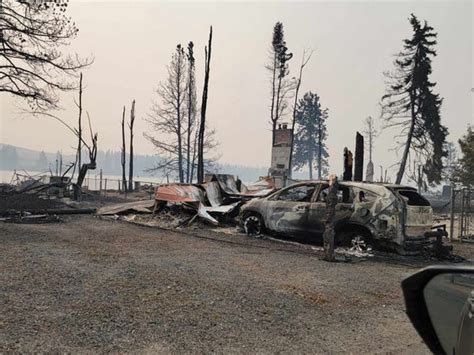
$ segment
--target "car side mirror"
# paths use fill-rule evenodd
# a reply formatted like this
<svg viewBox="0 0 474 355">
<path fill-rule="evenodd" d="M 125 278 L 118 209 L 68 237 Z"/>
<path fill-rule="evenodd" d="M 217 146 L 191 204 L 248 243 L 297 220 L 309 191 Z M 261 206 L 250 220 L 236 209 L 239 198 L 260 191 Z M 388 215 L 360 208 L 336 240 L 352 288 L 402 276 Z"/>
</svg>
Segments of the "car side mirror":
<svg viewBox="0 0 474 355">
<path fill-rule="evenodd" d="M 402 282 L 402 287 L 405 299 L 407 313 L 412 323 L 431 351 L 436 354 L 453 354 L 457 355 L 474 354 L 474 267 L 470 266 L 459 267 L 447 266 L 436 266 L 426 268 L 409 277 Z"/>
</svg>

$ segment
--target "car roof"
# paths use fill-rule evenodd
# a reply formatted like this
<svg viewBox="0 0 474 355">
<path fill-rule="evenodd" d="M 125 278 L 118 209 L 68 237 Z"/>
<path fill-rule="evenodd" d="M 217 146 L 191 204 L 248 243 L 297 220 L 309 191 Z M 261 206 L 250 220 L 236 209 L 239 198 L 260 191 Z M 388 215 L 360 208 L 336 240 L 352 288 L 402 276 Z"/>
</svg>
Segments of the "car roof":
<svg viewBox="0 0 474 355">
<path fill-rule="evenodd" d="M 404 185 L 387 183 L 371 182 L 346 181 L 345 181 L 338 181 L 339 184 L 343 186 L 350 186 L 376 192 L 381 193 L 384 188 L 393 189 L 402 189 L 417 190 L 412 187 Z M 299 181 L 296 183 L 287 186 L 287 187 L 299 185 L 312 184 L 323 183 L 327 184 L 329 180 L 305 180 L 303 181 Z"/>
</svg>

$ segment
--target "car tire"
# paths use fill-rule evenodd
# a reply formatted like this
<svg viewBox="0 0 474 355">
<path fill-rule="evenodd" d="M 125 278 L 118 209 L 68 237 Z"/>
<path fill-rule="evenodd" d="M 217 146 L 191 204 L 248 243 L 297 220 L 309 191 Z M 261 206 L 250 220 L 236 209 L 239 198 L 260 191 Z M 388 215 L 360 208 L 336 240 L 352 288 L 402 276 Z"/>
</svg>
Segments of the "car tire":
<svg viewBox="0 0 474 355">
<path fill-rule="evenodd" d="M 262 234 L 264 232 L 265 228 L 263 219 L 258 213 L 252 212 L 248 212 L 250 213 L 245 214 L 242 220 L 242 223 L 244 231 L 247 235 L 257 236 Z"/>
<path fill-rule="evenodd" d="M 341 232 L 337 235 L 336 239 L 340 245 L 348 247 L 352 249 L 356 249 L 362 251 L 369 250 L 373 248 L 373 237 L 368 233 L 363 231 L 357 230 L 345 230 Z"/>
</svg>

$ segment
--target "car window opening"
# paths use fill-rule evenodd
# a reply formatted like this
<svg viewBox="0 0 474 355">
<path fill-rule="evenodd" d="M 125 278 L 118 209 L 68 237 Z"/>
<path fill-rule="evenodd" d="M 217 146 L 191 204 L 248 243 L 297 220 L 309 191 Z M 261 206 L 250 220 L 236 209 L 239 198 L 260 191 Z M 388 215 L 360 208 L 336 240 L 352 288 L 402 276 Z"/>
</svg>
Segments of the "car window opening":
<svg viewBox="0 0 474 355">
<path fill-rule="evenodd" d="M 278 200 L 288 201 L 301 202 L 310 202 L 315 190 L 315 186 L 311 185 L 305 185 L 301 186 L 298 186 L 287 190 L 282 192 L 278 197 Z"/>
<path fill-rule="evenodd" d="M 406 202 L 408 206 L 430 206 L 430 203 L 422 196 L 416 191 L 412 190 L 397 190 L 397 191 Z"/>
<path fill-rule="evenodd" d="M 352 191 L 349 187 L 339 185 L 337 195 L 338 199 L 338 203 L 352 203 L 354 198 L 354 195 Z M 326 202 L 327 195 L 328 195 L 329 186 L 326 185 L 321 191 L 317 199 L 317 202 Z"/>
</svg>

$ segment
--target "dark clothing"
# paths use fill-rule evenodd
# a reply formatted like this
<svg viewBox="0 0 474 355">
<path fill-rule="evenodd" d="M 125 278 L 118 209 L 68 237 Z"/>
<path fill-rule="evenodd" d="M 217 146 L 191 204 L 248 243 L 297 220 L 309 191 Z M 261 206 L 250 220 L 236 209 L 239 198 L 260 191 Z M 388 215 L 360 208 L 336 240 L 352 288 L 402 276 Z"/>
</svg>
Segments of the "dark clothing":
<svg viewBox="0 0 474 355">
<path fill-rule="evenodd" d="M 338 193 L 338 184 L 336 181 L 329 189 L 328 194 L 326 200 L 326 211 L 325 230 L 323 235 L 325 258 L 325 260 L 330 261 L 334 261 L 334 249 L 335 229 L 334 227 L 336 207 L 338 200 L 337 191 Z"/>
</svg>

